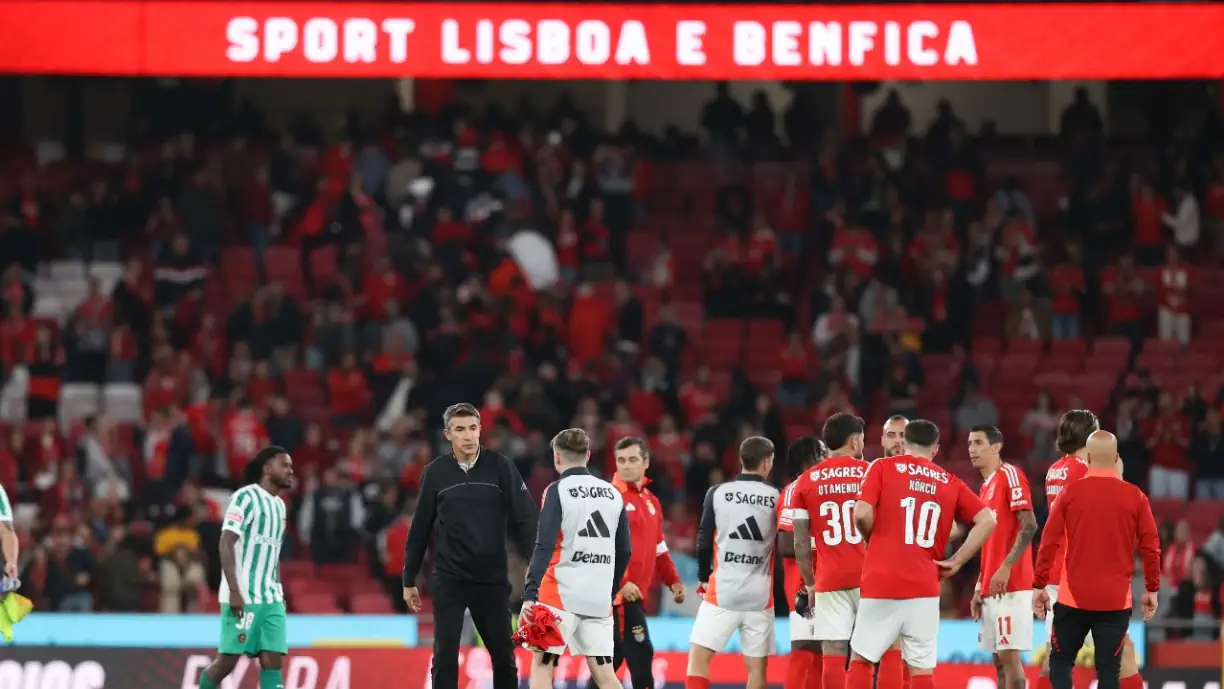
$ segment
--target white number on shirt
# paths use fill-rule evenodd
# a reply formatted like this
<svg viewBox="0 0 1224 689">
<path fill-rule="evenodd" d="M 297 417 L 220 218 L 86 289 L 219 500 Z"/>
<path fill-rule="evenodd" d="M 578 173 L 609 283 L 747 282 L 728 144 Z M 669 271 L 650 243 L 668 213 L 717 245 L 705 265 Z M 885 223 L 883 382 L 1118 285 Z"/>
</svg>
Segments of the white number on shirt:
<svg viewBox="0 0 1224 689">
<path fill-rule="evenodd" d="M 835 546 L 842 543 L 857 544 L 862 542 L 862 536 L 857 530 L 853 517 L 853 511 L 856 500 L 851 500 L 841 503 L 829 501 L 820 504 L 819 513 L 826 521 L 826 528 L 822 533 L 822 537 L 825 543 L 830 546 Z"/>
<path fill-rule="evenodd" d="M 906 497 L 899 502 L 905 510 L 905 544 L 910 545 L 916 544 L 924 548 L 934 547 L 941 509 L 937 502 L 925 501 L 919 506 L 915 497 Z"/>
</svg>

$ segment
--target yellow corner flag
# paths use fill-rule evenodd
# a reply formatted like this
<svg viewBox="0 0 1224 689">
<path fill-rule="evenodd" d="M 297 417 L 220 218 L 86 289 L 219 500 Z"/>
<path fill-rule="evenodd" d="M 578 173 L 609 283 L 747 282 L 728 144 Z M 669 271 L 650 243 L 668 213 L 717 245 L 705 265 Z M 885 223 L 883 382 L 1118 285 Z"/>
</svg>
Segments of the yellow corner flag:
<svg viewBox="0 0 1224 689">
<path fill-rule="evenodd" d="M 14 639 L 13 626 L 31 612 L 33 605 L 30 600 L 16 593 L 9 593 L 0 600 L 0 634 L 6 642 L 10 642 Z"/>
</svg>

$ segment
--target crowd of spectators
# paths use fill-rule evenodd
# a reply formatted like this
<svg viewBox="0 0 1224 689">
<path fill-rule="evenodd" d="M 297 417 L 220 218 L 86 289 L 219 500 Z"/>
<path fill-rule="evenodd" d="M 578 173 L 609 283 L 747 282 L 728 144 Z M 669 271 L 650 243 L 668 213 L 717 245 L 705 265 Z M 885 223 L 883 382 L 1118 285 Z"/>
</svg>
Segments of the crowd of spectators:
<svg viewBox="0 0 1224 689">
<path fill-rule="evenodd" d="M 486 446 L 512 456 L 537 498 L 554 476 L 547 438 L 563 427 L 583 427 L 595 442 L 598 469 L 609 470 L 607 447 L 624 435 L 647 437 L 674 552 L 691 552 L 697 503 L 707 487 L 735 472 L 738 440 L 761 433 L 781 447 L 834 412 L 852 409 L 876 422 L 892 413 L 938 419 L 952 447 L 959 428 L 997 422 L 1008 432 L 1008 456 L 1041 483 L 1060 410 L 1086 405 L 1085 399 L 1038 389 L 1016 417 L 994 397 L 978 358 L 986 342 L 1036 342 L 1041 348 L 1096 335 L 1121 335 L 1138 356 L 1149 338 L 1186 345 L 1199 324 L 1188 293 L 1194 272 L 1224 249 L 1224 168 L 1217 118 L 1169 143 L 1157 160 L 1112 156 L 1095 105 L 1082 97 L 1066 111 L 1057 150 L 1067 181 L 1062 213 L 1042 215 L 1019 179 L 991 179 L 985 158 L 998 138 L 990 129 L 970 133 L 948 105 L 927 132 L 916 132 L 900 98 L 888 98 L 863 138 L 850 139 L 815 126 L 800 98 L 779 118 L 762 95 L 746 113 L 721 87 L 702 113 L 705 145 L 676 130 L 657 140 L 628 127 L 613 135 L 598 131 L 568 98 L 546 112 L 407 115 L 392 106 L 378 119 L 351 117 L 335 132 L 304 119 L 286 132 L 272 132 L 250 106 L 223 117 L 138 133 L 122 166 L 78 171 L 67 183 L 51 185 L 45 168 L 20 175 L 0 219 L 0 254 L 6 257 L 0 344 L 6 385 L 24 384 L 28 399 L 0 452 L 0 479 L 21 505 L 25 591 L 47 610 L 205 610 L 217 581 L 218 497 L 261 443 L 290 447 L 300 479 L 289 499 L 294 533 L 285 556 L 325 564 L 362 561 L 395 601 L 402 544 L 423 465 L 446 447 L 438 432 L 441 409 L 458 401 L 479 401 Z M 1164 497 L 1224 499 L 1223 394 L 1198 381 L 1181 391 L 1138 369 L 1113 381 L 1101 416 L 1120 437 L 1129 477 Z M 785 334 L 769 377 L 705 361 L 686 298 L 701 304 L 700 319 L 772 322 Z M 83 300 L 60 320 L 36 317 L 39 264 L 52 258 L 123 264 L 112 284 L 93 272 Z M 633 257 L 634 226 L 679 204 L 715 220 L 705 256 L 672 255 L 679 238 L 666 236 L 641 259 Z M 1211 588 L 1210 611 L 1219 617 L 1220 542 L 1209 541 L 1202 557 L 1166 556 L 1167 576 L 1189 618 L 1205 613 L 1197 592 Z M 116 420 L 107 408 L 78 419 L 66 417 L 61 391 L 74 384 L 141 385 L 141 418 Z M 560 281 L 538 291 L 510 252 L 508 240 L 523 230 L 538 231 L 554 243 Z M 697 160 L 719 172 L 713 195 L 659 196 L 667 164 Z M 758 160 L 789 162 L 776 180 L 763 184 L 747 171 Z M 947 588 L 946 614 L 963 614 L 968 573 Z"/>
</svg>

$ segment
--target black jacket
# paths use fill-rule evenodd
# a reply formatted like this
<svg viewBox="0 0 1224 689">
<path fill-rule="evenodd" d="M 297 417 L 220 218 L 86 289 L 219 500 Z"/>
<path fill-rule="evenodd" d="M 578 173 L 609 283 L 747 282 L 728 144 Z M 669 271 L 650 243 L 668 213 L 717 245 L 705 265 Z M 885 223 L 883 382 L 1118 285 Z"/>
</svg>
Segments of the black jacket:
<svg viewBox="0 0 1224 689">
<path fill-rule="evenodd" d="M 403 586 L 415 586 L 431 533 L 434 537 L 435 576 L 453 581 L 472 583 L 508 583 L 508 568 L 506 538 L 508 530 L 523 558 L 529 557 L 536 537 L 537 509 L 513 462 L 501 454 L 481 449 L 475 464 L 468 472 L 461 468 L 452 453 L 435 458 L 424 470 L 416 511 L 413 515 L 405 550 Z"/>
</svg>

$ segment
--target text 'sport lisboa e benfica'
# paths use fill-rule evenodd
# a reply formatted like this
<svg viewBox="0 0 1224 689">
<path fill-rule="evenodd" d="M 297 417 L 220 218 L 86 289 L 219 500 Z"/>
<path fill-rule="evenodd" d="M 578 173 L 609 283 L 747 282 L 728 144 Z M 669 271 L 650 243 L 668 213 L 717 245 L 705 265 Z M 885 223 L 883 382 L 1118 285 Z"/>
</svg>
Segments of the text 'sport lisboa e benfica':
<svg viewBox="0 0 1224 689">
<path fill-rule="evenodd" d="M 121 0 L 7 0 L 0 4 L 0 72 L 186 76 L 566 78 L 703 79 L 974 79 L 1212 78 L 1224 76 L 1224 31 L 1203 31 L 1203 27 L 1224 27 L 1224 5 L 1199 3 L 837 6 L 802 5 L 739 6 L 335 3 L 331 2 L 196 2 Z"/>
</svg>

